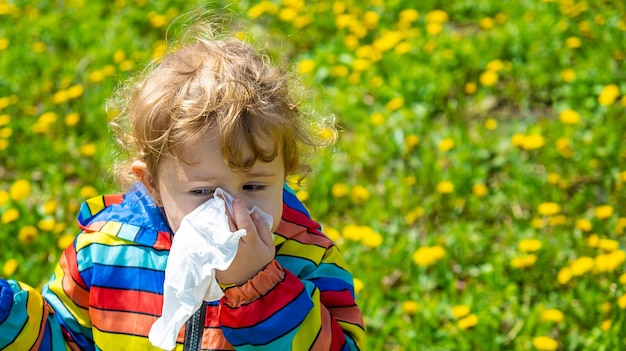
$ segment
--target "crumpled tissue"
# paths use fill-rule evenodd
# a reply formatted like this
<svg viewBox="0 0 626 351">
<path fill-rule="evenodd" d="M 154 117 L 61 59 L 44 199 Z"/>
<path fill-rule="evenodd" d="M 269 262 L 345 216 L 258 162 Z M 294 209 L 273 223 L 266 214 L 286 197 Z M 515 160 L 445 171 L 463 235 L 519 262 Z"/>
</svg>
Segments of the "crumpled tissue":
<svg viewBox="0 0 626 351">
<path fill-rule="evenodd" d="M 204 301 L 214 301 L 220 299 L 223 293 L 215 278 L 215 270 L 226 270 L 235 258 L 240 237 L 247 235 L 244 228 L 231 233 L 226 210 L 234 218 L 232 205 L 233 197 L 218 187 L 212 198 L 203 203 L 182 219 L 180 226 L 174 236 L 165 272 L 162 316 L 155 321 L 149 333 L 149 340 L 153 345 L 169 351 L 175 347 L 176 338 L 183 325 L 200 307 Z M 271 229 L 273 217 L 255 206 L 248 213 L 258 212 Z"/>
</svg>

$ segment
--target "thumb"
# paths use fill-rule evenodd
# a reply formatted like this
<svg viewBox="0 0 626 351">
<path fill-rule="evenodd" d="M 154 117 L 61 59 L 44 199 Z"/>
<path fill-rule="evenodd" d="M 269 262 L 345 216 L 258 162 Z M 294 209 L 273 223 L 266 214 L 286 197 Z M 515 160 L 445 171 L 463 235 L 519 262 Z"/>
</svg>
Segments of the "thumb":
<svg viewBox="0 0 626 351">
<path fill-rule="evenodd" d="M 251 216 L 252 220 L 256 226 L 259 236 L 264 243 L 268 247 L 274 247 L 273 235 L 270 227 L 268 223 L 264 221 L 262 216 L 257 212 L 253 212 Z"/>
</svg>

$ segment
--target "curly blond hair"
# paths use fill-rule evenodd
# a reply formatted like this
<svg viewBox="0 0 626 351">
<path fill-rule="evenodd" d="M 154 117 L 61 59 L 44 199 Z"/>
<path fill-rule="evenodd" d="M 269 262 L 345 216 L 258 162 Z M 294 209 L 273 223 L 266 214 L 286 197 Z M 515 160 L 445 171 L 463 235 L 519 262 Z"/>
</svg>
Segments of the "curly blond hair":
<svg viewBox="0 0 626 351">
<path fill-rule="evenodd" d="M 180 147 L 195 140 L 209 130 L 218 138 L 226 165 L 236 170 L 248 170 L 258 160 L 269 162 L 279 155 L 283 156 L 286 174 L 306 174 L 309 169 L 305 161 L 310 151 L 328 142 L 316 138 L 304 116 L 290 95 L 290 75 L 284 70 L 271 64 L 267 55 L 260 54 L 250 44 L 231 37 L 216 38 L 214 29 L 208 26 L 203 28 L 187 42 L 181 43 L 163 57 L 162 61 L 152 63 L 141 76 L 131 81 L 117 91 L 110 106 L 119 112 L 110 125 L 127 157 L 116 166 L 116 177 L 125 187 L 136 181 L 128 167 L 132 161 L 138 159 L 144 161 L 153 177 L 158 177 L 158 164 L 163 155 L 180 159 Z M 253 151 L 254 159 L 243 159 L 243 150 L 247 147 Z"/>
</svg>

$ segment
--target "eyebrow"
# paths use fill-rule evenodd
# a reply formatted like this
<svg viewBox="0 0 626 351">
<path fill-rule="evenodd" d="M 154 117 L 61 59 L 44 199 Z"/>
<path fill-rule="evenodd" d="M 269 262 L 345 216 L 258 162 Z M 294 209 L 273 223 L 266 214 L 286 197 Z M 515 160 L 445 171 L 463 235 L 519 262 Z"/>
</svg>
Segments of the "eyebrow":
<svg viewBox="0 0 626 351">
<path fill-rule="evenodd" d="M 275 177 L 276 173 L 275 172 L 265 171 L 253 171 L 251 172 L 245 172 L 246 175 L 253 178 L 264 178 Z M 218 178 L 211 176 L 202 176 L 200 175 L 198 176 L 193 175 L 188 178 L 188 181 L 199 182 L 209 182 L 214 181 Z"/>
</svg>

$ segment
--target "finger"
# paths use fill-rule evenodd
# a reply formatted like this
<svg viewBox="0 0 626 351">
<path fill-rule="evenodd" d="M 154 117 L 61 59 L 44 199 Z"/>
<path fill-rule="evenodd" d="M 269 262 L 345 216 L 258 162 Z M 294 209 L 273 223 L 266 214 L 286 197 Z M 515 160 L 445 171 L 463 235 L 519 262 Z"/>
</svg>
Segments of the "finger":
<svg viewBox="0 0 626 351">
<path fill-rule="evenodd" d="M 252 220 L 255 225 L 260 238 L 266 246 L 270 247 L 274 245 L 272 232 L 268 224 L 263 220 L 262 216 L 258 213 L 254 212 L 251 216 Z"/>
<path fill-rule="evenodd" d="M 249 241 L 258 235 L 256 231 L 256 227 L 250 216 L 243 200 L 239 199 L 233 199 L 233 207 L 234 223 L 237 229 L 246 229 L 248 235 L 245 236 L 245 241 Z"/>
</svg>

